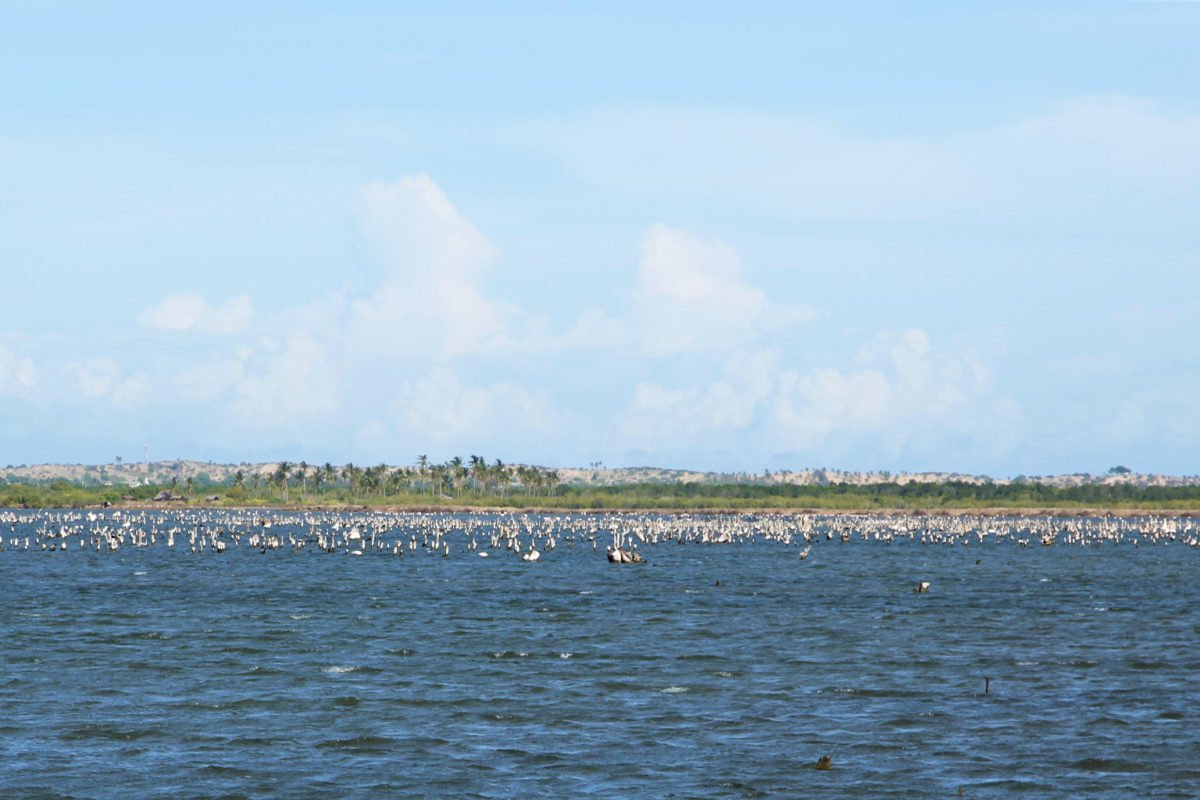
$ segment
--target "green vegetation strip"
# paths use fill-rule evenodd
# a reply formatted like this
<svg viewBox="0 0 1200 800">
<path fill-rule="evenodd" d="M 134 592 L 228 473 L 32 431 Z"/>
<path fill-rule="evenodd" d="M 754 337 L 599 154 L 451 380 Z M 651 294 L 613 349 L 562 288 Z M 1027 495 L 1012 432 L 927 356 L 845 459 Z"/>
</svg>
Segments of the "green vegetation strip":
<svg viewBox="0 0 1200 800">
<path fill-rule="evenodd" d="M 424 482 L 373 486 L 360 482 L 332 481 L 316 487 L 285 487 L 271 481 L 249 487 L 244 480 L 234 485 L 200 484 L 183 489 L 177 485 L 140 486 L 85 486 L 60 480 L 47 483 L 12 483 L 0 485 L 0 507 L 43 508 L 113 505 L 153 505 L 155 496 L 164 490 L 182 498 L 168 502 L 175 504 L 267 507 L 478 508 L 537 508 L 561 510 L 827 510 L 896 511 L 941 510 L 970 511 L 1031 509 L 1200 512 L 1200 486 L 1171 487 L 1094 484 L 1061 488 L 1030 482 L 1003 484 L 961 482 L 854 485 L 805 485 L 654 483 L 607 486 L 558 485 L 542 488 L 504 486 L 500 489 L 470 484 L 431 486 Z M 219 500 L 205 501 L 215 494 Z"/>
</svg>

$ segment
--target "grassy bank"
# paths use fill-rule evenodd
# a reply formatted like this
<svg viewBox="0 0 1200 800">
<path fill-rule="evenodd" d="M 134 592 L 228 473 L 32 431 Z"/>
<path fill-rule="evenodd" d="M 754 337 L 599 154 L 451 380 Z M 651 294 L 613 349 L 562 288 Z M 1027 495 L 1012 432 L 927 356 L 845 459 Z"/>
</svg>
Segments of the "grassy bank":
<svg viewBox="0 0 1200 800">
<path fill-rule="evenodd" d="M 665 483 L 612 486 L 562 486 L 541 493 L 508 491 L 502 493 L 467 490 L 451 494 L 411 489 L 371 492 L 347 485 L 331 485 L 315 491 L 269 485 L 251 489 L 244 486 L 202 485 L 187 492 L 174 505 L 211 505 L 245 507 L 334 507 L 468 509 L 476 508 L 619 511 L 623 510 L 730 511 L 885 511 L 1026 512 L 1031 510 L 1135 512 L 1139 511 L 1200 512 L 1200 486 L 1172 487 L 1144 487 L 1099 484 L 1060 488 L 1035 483 L 991 484 L 951 482 L 936 484 L 897 484 L 801 486 L 788 485 Z M 47 484 L 0 484 L 0 507 L 43 508 L 150 505 L 161 491 L 181 494 L 176 486 L 113 487 L 80 485 L 57 480 Z M 217 501 L 204 501 L 215 494 Z"/>
</svg>

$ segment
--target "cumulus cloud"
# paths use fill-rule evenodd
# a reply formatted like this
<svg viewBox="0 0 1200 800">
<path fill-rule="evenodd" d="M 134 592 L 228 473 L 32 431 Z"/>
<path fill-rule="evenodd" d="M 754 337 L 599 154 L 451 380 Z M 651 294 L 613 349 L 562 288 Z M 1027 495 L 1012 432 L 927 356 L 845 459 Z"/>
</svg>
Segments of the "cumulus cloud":
<svg viewBox="0 0 1200 800">
<path fill-rule="evenodd" d="M 499 382 L 484 386 L 464 384 L 450 368 L 438 367 L 422 377 L 403 381 L 398 388 L 392 408 L 395 427 L 405 435 L 444 446 L 453 442 L 510 440 L 513 435 L 548 435 L 557 430 L 561 417 L 548 395 L 530 390 L 512 382 Z"/>
<path fill-rule="evenodd" d="M 361 192 L 364 229 L 382 267 L 382 283 L 373 294 L 354 303 L 349 333 L 360 345 L 372 350 L 416 352 L 447 357 L 487 350 L 497 345 L 505 335 L 506 309 L 484 296 L 481 281 L 496 256 L 495 248 L 471 222 L 462 216 L 432 179 L 425 175 L 414 175 L 389 184 L 374 181 Z"/>
<path fill-rule="evenodd" d="M 210 305 L 201 295 L 194 293 L 182 293 L 166 297 L 157 304 L 143 311 L 140 317 L 142 324 L 152 328 L 174 331 L 195 331 L 203 333 L 230 334 L 245 331 L 253 319 L 253 307 L 249 297 L 242 295 L 236 296 L 217 306 Z"/>
<path fill-rule="evenodd" d="M 89 400 L 104 399 L 121 408 L 130 408 L 144 405 L 149 398 L 152 387 L 151 379 L 143 373 L 138 372 L 131 375 L 126 375 L 120 365 L 112 359 L 99 357 L 71 363 L 68 368 L 74 377 L 77 390 L 82 397 Z"/>
<path fill-rule="evenodd" d="M 0 394 L 14 394 L 26 391 L 33 387 L 35 379 L 35 373 L 32 360 L 26 357 L 19 356 L 0 343 Z"/>
<path fill-rule="evenodd" d="M 232 349 L 228 339 L 189 339 L 187 358 L 157 359 L 159 372 L 126 374 L 113 358 L 95 358 L 70 365 L 77 395 L 121 406 L 180 403 L 198 410 L 226 435 L 266 441 L 303 432 L 305 442 L 338 442 L 357 453 L 387 454 L 397 449 L 489 452 L 509 458 L 533 458 L 535 452 L 576 461 L 582 453 L 617 456 L 638 451 L 657 461 L 727 453 L 736 465 L 771 453 L 824 454 L 848 445 L 885 457 L 949 441 L 998 441 L 1013 410 L 993 389 L 988 371 L 967 353 L 937 348 L 923 329 L 884 332 L 868 340 L 849 363 L 823 363 L 802 334 L 818 312 L 792 298 L 768 296 L 729 243 L 663 224 L 650 225 L 631 246 L 624 305 L 606 310 L 580 307 L 575 325 L 548 347 L 518 335 L 530 318 L 486 296 L 485 279 L 498 260 L 495 248 L 427 175 L 364 186 L 361 199 L 364 232 L 379 262 L 376 283 L 357 297 L 337 293 L 309 306 L 256 319 L 249 297 L 235 297 L 215 306 L 193 292 L 170 296 L 142 314 L 142 323 L 155 329 L 245 334 Z M 32 364 L 0 348 L 0 388 L 32 384 Z M 560 380 L 564 365 L 592 383 L 597 398 Z M 470 372 L 485 353 L 490 380 Z"/>
<path fill-rule="evenodd" d="M 794 331 L 818 316 L 811 306 L 771 302 L 763 291 L 747 283 L 739 255 L 725 243 L 662 224 L 654 224 L 643 233 L 639 245 L 639 260 L 630 293 L 632 304 L 614 317 L 594 309 L 587 309 L 563 340 L 564 346 L 597 349 L 616 348 L 652 357 L 697 353 L 713 354 L 719 357 L 767 335 Z"/>
<path fill-rule="evenodd" d="M 211 400 L 221 395 L 234 386 L 246 375 L 245 364 L 252 352 L 249 348 L 242 348 L 232 357 L 207 359 L 185 366 L 174 375 L 172 383 L 179 397 L 186 402 L 202 402 Z"/>
<path fill-rule="evenodd" d="M 773 389 L 778 368 L 775 355 L 767 350 L 756 353 L 741 352 L 729 359 L 717 380 L 695 386 L 672 388 L 649 382 L 637 383 L 627 408 L 618 424 L 620 435 L 628 448 L 638 448 L 654 443 L 676 447 L 692 447 L 712 437 L 720 438 L 744 432 L 753 427 L 762 411 L 762 404 Z"/>
<path fill-rule="evenodd" d="M 1017 412 L 1015 403 L 994 393 L 987 370 L 967 353 L 937 351 L 921 329 L 881 332 L 863 347 L 852 365 L 800 370 L 782 363 L 777 353 L 765 350 L 732 358 L 719 378 L 699 387 L 673 388 L 651 383 L 637 385 L 620 426 L 627 447 L 692 446 L 707 439 L 715 450 L 740 445 L 757 451 L 811 453 L 852 446 L 863 449 L 885 462 L 906 453 L 931 451 L 952 441 L 980 451 L 1006 447 Z"/>
<path fill-rule="evenodd" d="M 763 293 L 741 281 L 742 266 L 735 252 L 721 241 L 705 241 L 689 234 L 660 224 L 653 226 L 643 235 L 635 295 L 637 313 L 644 328 L 645 346 L 651 354 L 660 355 L 724 345 L 731 340 L 740 342 L 753 335 L 755 325 L 769 306 Z"/>
<path fill-rule="evenodd" d="M 340 384 L 339 375 L 324 346 L 308 334 L 296 334 L 281 344 L 267 342 L 262 349 L 247 359 L 244 367 L 245 375 L 236 386 L 231 410 L 242 423 L 271 428 L 290 428 L 313 419 L 330 418 L 340 408 Z"/>
</svg>

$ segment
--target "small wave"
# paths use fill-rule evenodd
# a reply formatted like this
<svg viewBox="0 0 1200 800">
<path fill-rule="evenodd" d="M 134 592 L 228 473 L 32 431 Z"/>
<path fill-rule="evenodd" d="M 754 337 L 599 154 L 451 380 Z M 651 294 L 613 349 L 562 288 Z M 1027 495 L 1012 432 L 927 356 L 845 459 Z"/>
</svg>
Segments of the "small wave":
<svg viewBox="0 0 1200 800">
<path fill-rule="evenodd" d="M 895 697 L 923 697 L 925 693 L 920 691 L 896 689 L 879 689 L 848 687 L 836 687 L 824 691 L 843 695 L 854 696 L 886 698 Z"/>
<path fill-rule="evenodd" d="M 206 773 L 214 775 L 240 775 L 245 771 L 241 768 L 216 764 L 208 764 L 200 768 L 200 771 Z"/>
<path fill-rule="evenodd" d="M 290 614 L 289 618 L 297 621 L 310 619 L 312 615 L 306 614 Z"/>
<path fill-rule="evenodd" d="M 1147 770 L 1147 766 L 1139 762 L 1132 762 L 1121 759 L 1099 758 L 1086 758 L 1071 764 L 1073 768 L 1090 772 L 1123 773 L 1143 772 Z"/>
<path fill-rule="evenodd" d="M 356 672 L 360 667 L 354 666 L 333 665 L 333 666 L 322 667 L 321 672 L 329 674 L 337 674 Z"/>
<path fill-rule="evenodd" d="M 374 752 L 392 749 L 398 742 L 390 737 L 371 735 L 364 735 L 355 737 L 325 740 L 316 745 L 318 749 L 335 750 L 343 750 L 355 752 Z"/>
<path fill-rule="evenodd" d="M 273 676 L 283 674 L 281 671 L 271 667 L 261 666 L 255 666 L 246 672 L 245 675 L 258 676 Z"/>
<path fill-rule="evenodd" d="M 258 737 L 238 737 L 229 741 L 228 744 L 235 747 L 273 747 L 280 744 L 280 740 Z"/>
<path fill-rule="evenodd" d="M 561 652 L 558 654 L 560 659 L 568 659 L 572 657 L 574 653 L 568 652 Z"/>
<path fill-rule="evenodd" d="M 672 694 L 686 693 L 686 692 L 690 691 L 688 687 L 675 686 L 671 686 L 660 690 L 661 693 Z"/>
<path fill-rule="evenodd" d="M 68 741 L 95 739 L 117 741 L 134 741 L 146 738 L 156 738 L 164 736 L 164 732 L 156 728 L 140 729 L 126 729 L 100 724 L 93 724 L 76 728 L 60 734 L 59 738 Z"/>
</svg>

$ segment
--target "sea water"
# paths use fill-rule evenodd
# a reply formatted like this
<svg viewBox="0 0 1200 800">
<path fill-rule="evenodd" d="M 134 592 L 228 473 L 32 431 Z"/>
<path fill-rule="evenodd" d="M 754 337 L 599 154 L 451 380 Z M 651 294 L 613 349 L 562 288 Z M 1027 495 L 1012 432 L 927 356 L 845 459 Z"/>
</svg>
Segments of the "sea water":
<svg viewBox="0 0 1200 800">
<path fill-rule="evenodd" d="M 16 527 L 4 526 L 9 546 L 0 555 L 0 798 L 779 797 L 1200 797 L 1200 549 L 1179 544 L 1018 546 L 1012 538 L 956 545 L 820 539 L 807 559 L 779 541 L 643 546 L 645 565 L 610 564 L 587 538 L 563 539 L 533 564 L 502 548 L 484 559 L 455 541 L 451 556 L 285 549 L 190 553 L 184 541 L 165 547 L 47 551 L 10 546 Z M 832 769 L 812 768 L 826 754 Z"/>
</svg>

